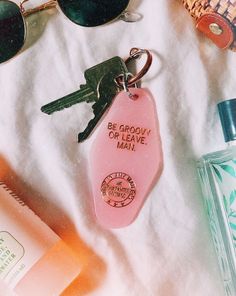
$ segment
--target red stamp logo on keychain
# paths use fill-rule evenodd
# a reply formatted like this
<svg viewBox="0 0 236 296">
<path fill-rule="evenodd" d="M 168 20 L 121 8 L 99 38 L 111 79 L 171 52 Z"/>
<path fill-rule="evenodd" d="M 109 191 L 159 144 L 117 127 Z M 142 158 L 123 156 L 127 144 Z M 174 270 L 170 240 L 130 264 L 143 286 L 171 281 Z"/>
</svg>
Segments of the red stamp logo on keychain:
<svg viewBox="0 0 236 296">
<path fill-rule="evenodd" d="M 113 207 L 120 208 L 124 207 L 128 205 L 134 200 L 136 193 L 136 186 L 134 182 L 130 176 L 128 174 L 120 172 L 116 172 L 107 176 L 102 183 L 101 188 L 101 192 L 103 200 L 108 204 Z"/>
</svg>

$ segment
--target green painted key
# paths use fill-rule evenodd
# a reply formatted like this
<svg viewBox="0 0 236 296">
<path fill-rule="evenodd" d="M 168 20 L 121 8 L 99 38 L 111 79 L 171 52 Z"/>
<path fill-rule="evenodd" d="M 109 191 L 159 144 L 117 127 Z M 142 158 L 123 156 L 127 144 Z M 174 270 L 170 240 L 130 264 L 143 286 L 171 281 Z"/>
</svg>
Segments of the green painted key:
<svg viewBox="0 0 236 296">
<path fill-rule="evenodd" d="M 81 85 L 79 90 L 68 95 L 62 98 L 45 105 L 41 109 L 41 111 L 50 115 L 51 114 L 57 111 L 63 110 L 64 108 L 68 108 L 75 104 L 82 102 L 97 102 L 101 101 L 101 104 L 104 105 L 104 100 L 112 100 L 116 94 L 119 89 L 116 80 L 117 77 L 124 74 L 128 72 L 127 68 L 123 60 L 119 57 L 115 57 L 86 70 L 84 75 L 86 80 L 86 85 Z"/>
</svg>

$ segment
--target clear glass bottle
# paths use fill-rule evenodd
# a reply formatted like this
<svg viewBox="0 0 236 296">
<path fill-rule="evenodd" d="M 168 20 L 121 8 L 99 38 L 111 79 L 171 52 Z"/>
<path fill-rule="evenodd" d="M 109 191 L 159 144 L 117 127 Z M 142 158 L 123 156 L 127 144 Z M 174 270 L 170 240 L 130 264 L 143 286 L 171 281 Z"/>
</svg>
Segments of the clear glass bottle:
<svg viewBox="0 0 236 296">
<path fill-rule="evenodd" d="M 211 153 L 203 156 L 198 162 L 198 173 L 203 193 L 213 239 L 223 279 L 226 295 L 235 296 L 236 294 L 236 99 L 219 102 L 218 108 L 225 139 L 227 146 L 225 150 Z"/>
</svg>

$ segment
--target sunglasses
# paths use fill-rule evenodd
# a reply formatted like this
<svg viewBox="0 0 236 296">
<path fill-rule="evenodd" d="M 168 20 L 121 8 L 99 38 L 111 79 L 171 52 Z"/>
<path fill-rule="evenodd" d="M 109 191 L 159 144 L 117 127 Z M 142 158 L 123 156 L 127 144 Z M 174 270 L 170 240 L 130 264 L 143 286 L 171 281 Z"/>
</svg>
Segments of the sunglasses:
<svg viewBox="0 0 236 296">
<path fill-rule="evenodd" d="M 16 55 L 22 48 L 25 42 L 27 32 L 26 27 L 25 17 L 42 10 L 52 8 L 58 5 L 63 13 L 73 22 L 79 25 L 87 27 L 92 27 L 102 25 L 118 18 L 119 18 L 125 21 L 136 21 L 136 14 L 128 13 L 126 10 L 130 0 L 57 0 L 53 0 L 33 9 L 25 10 L 23 4 L 29 0 L 23 0 L 19 6 L 14 2 L 7 0 L 0 0 L 0 63 L 7 61 Z"/>
</svg>

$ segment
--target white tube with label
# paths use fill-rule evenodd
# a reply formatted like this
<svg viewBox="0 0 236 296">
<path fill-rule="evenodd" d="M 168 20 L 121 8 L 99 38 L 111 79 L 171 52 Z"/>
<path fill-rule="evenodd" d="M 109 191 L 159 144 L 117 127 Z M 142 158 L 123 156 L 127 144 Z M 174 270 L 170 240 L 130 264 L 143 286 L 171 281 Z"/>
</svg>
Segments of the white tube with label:
<svg viewBox="0 0 236 296">
<path fill-rule="evenodd" d="M 70 284 L 78 275 L 80 270 L 79 262 L 72 252 L 60 238 L 37 216 L 22 202 L 12 193 L 4 183 L 0 182 L 0 280 L 3 282 L 20 296 L 59 296 Z"/>
</svg>

